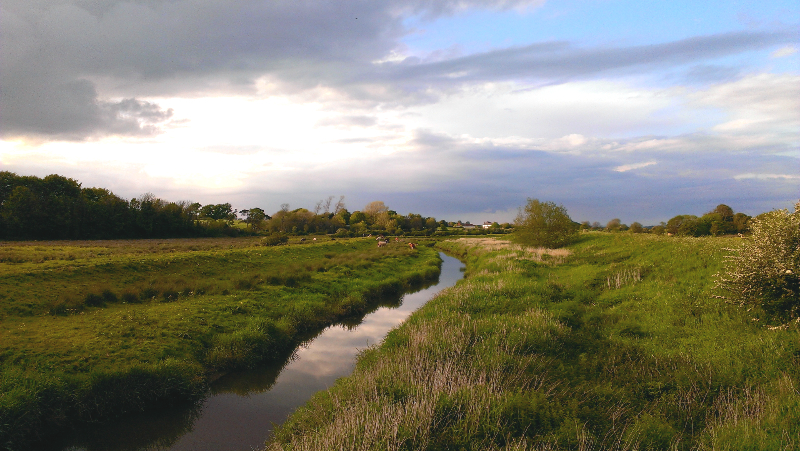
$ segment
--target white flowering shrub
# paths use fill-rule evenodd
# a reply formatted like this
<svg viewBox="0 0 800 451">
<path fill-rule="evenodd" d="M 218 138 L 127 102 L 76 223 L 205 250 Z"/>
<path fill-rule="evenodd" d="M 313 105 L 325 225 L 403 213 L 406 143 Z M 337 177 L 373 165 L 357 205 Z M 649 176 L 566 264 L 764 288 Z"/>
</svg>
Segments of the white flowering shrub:
<svg viewBox="0 0 800 451">
<path fill-rule="evenodd" d="M 750 222 L 751 234 L 739 249 L 732 249 L 732 254 L 726 256 L 725 272 L 717 275 L 717 284 L 718 296 L 745 307 L 760 306 L 767 312 L 783 319 L 800 319 L 800 200 L 795 206 L 794 214 L 785 209 L 772 211 L 759 216 Z"/>
</svg>

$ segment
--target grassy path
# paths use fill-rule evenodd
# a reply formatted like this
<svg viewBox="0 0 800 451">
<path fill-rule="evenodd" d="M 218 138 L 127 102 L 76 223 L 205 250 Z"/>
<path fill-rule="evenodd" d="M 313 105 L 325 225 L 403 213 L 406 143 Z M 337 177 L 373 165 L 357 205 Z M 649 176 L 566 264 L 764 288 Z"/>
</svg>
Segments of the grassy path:
<svg viewBox="0 0 800 451">
<path fill-rule="evenodd" d="M 268 450 L 436 450 L 455 449 L 494 450 L 800 450 L 800 334 L 797 327 L 773 328 L 765 316 L 726 305 L 712 297 L 713 275 L 720 269 L 724 246 L 736 246 L 736 240 L 719 238 L 685 239 L 627 234 L 590 233 L 566 252 L 537 250 L 485 239 L 463 239 L 439 243 L 441 248 L 467 261 L 467 279 L 435 298 L 387 337 L 382 345 L 363 353 L 352 376 L 341 380 L 330 390 L 317 395 L 276 432 Z"/>
<path fill-rule="evenodd" d="M 415 252 L 399 245 L 377 250 L 373 241 L 356 239 L 264 248 L 251 240 L 164 240 L 164 245 L 154 242 L 118 242 L 27 244 L 5 249 L 6 260 L 0 264 L 0 448 L 24 450 L 28 443 L 60 427 L 109 419 L 122 413 L 163 403 L 196 398 L 205 393 L 207 380 L 218 372 L 251 367 L 286 356 L 305 334 L 352 315 L 364 313 L 384 296 L 396 294 L 438 276 L 440 261 L 436 251 L 426 246 Z"/>
</svg>

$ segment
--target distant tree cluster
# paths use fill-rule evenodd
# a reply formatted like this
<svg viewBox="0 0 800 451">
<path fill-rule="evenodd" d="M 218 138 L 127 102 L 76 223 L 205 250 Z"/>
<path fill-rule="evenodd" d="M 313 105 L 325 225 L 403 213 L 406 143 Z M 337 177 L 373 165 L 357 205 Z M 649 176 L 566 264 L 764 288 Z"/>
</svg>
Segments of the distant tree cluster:
<svg viewBox="0 0 800 451">
<path fill-rule="evenodd" d="M 205 206 L 187 201 L 171 202 L 160 199 L 149 193 L 128 201 L 103 188 L 83 188 L 76 180 L 53 174 L 42 178 L 34 176 L 22 176 L 3 170 L 0 174 L 0 239 L 102 239 L 185 237 L 241 233 L 237 229 L 230 227 L 230 222 L 236 218 L 236 211 L 228 204 L 209 205 Z"/>
<path fill-rule="evenodd" d="M 458 225 L 413 213 L 402 215 L 390 209 L 381 201 L 370 202 L 360 211 L 348 212 L 343 196 L 331 196 L 318 202 L 312 211 L 304 208 L 292 209 L 284 203 L 279 211 L 270 216 L 261 208 L 251 208 L 238 211 L 229 203 L 203 205 L 187 201 L 169 202 L 148 193 L 131 200 L 126 200 L 103 188 L 82 188 L 78 181 L 54 174 L 44 178 L 18 175 L 4 170 L 0 175 L 0 239 L 100 239 L 210 236 L 265 233 L 275 235 L 333 234 L 340 237 L 366 235 L 372 233 L 395 235 L 428 236 L 433 235 L 502 233 L 510 231 L 510 225 L 493 224 L 488 228 Z"/>
<path fill-rule="evenodd" d="M 749 223 L 751 217 L 743 213 L 734 213 L 732 208 L 724 204 L 720 204 L 713 210 L 700 217 L 693 215 L 679 215 L 672 218 L 667 222 L 651 227 L 645 227 L 638 222 L 634 222 L 629 226 L 623 223 L 617 218 L 611 220 L 604 226 L 597 222 L 584 221 L 579 227 L 583 230 L 594 230 L 612 232 L 651 233 L 660 235 L 665 233 L 673 235 L 686 236 L 714 236 L 746 233 L 749 229 Z"/>
<path fill-rule="evenodd" d="M 85 239 L 108 238 L 193 236 L 201 233 L 195 222 L 196 206 L 187 202 L 166 202 L 149 193 L 128 202 L 104 188 L 82 188 L 78 181 L 54 174 L 43 178 L 32 176 L 20 176 L 3 170 L 0 174 L 0 237 L 19 239 Z"/>
<path fill-rule="evenodd" d="M 440 223 L 434 218 L 412 213 L 402 215 L 390 209 L 381 201 L 370 202 L 361 210 L 351 212 L 347 210 L 343 196 L 340 196 L 339 201 L 332 206 L 332 197 L 318 203 L 315 212 L 302 208 L 290 210 L 288 204 L 284 204 L 281 209 L 272 216 L 266 224 L 266 229 L 273 233 L 307 234 L 320 233 L 327 233 L 342 236 L 359 236 L 371 233 L 378 233 L 394 235 L 431 235 L 441 227 Z"/>
<path fill-rule="evenodd" d="M 751 218 L 747 215 L 743 213 L 734 213 L 732 208 L 724 204 L 720 204 L 713 210 L 700 217 L 692 215 L 679 215 L 669 220 L 665 226 L 666 232 L 676 235 L 691 236 L 707 236 L 711 235 L 715 236 L 748 232 L 748 223 Z"/>
</svg>

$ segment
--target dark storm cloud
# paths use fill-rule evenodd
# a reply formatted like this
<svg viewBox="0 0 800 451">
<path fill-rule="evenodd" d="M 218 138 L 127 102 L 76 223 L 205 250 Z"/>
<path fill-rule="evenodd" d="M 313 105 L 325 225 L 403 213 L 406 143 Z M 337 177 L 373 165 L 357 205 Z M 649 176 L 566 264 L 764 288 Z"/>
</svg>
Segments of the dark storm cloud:
<svg viewBox="0 0 800 451">
<path fill-rule="evenodd" d="M 399 103 L 434 100 L 438 90 L 451 88 L 454 82 L 538 78 L 551 82 L 634 68 L 684 64 L 788 42 L 795 38 L 785 33 L 734 33 L 688 39 L 664 44 L 618 48 L 580 49 L 567 42 L 542 43 L 433 62 L 411 59 L 398 63 L 373 64 L 400 46 L 400 38 L 407 32 L 402 21 L 413 14 L 429 19 L 472 7 L 506 8 L 543 1 L 418 0 L 412 1 L 193 1 L 6 0 L 0 8 L 0 132 L 3 136 L 32 135 L 55 138 L 156 133 L 170 114 L 156 105 L 142 103 L 135 98 L 176 95 L 197 95 L 222 92 L 253 92 L 257 78 L 267 75 L 291 92 L 322 86 L 334 88 L 359 101 Z M 127 98 L 125 106 L 111 102 L 109 98 Z"/>
<path fill-rule="evenodd" d="M 66 82 L 50 81 L 38 84 L 31 84 L 29 80 L 21 80 L 22 86 L 4 82 L 0 92 L 0 129 L 4 138 L 32 135 L 71 140 L 78 140 L 92 136 L 110 134 L 134 136 L 144 136 L 157 134 L 161 125 L 170 119 L 173 113 L 171 109 L 163 109 L 154 103 L 132 99 L 124 99 L 120 101 L 103 101 L 99 99 L 94 84 L 86 80 L 80 79 Z"/>
<path fill-rule="evenodd" d="M 402 19 L 410 14 L 436 16 L 472 6 L 503 8 L 537 1 L 349 1 L 243 1 L 231 2 L 180 0 L 171 1 L 7 0 L 0 7 L 0 76 L 2 80 L 0 131 L 4 136 L 29 134 L 56 137 L 108 134 L 137 134 L 153 130 L 149 126 L 133 127 L 128 114 L 117 118 L 102 114 L 105 98 L 192 94 L 214 90 L 252 90 L 255 77 L 272 73 L 297 88 L 335 84 L 355 67 L 366 65 L 395 47 L 403 32 Z"/>
</svg>

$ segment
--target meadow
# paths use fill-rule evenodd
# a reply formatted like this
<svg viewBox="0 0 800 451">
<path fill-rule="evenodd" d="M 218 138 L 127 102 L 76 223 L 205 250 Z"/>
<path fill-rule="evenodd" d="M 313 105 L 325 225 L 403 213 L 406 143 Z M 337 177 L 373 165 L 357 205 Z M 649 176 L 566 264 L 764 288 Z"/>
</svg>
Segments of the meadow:
<svg viewBox="0 0 800 451">
<path fill-rule="evenodd" d="M 374 239 L 320 239 L 314 243 L 293 238 L 288 245 L 262 246 L 262 238 L 107 241 L 6 242 L 0 248 L 0 449 L 25 449 L 32 443 L 65 428 L 105 421 L 121 414 L 203 397 L 210 380 L 227 371 L 255 367 L 287 356 L 304 337 L 333 323 L 364 314 L 386 298 L 437 278 L 441 261 L 432 246 L 422 246 L 415 251 L 399 244 L 377 250 Z"/>
<path fill-rule="evenodd" d="M 467 262 L 466 279 L 437 296 L 386 337 L 383 344 L 363 351 L 353 374 L 313 398 L 277 430 L 266 450 L 614 450 L 800 450 L 800 330 L 797 323 L 781 324 L 760 311 L 727 304 L 715 297 L 714 279 L 723 266 L 723 256 L 740 243 L 737 238 L 689 238 L 620 233 L 588 232 L 575 244 L 559 250 L 535 249 L 487 238 L 465 238 L 437 243 L 437 247 Z"/>
</svg>

